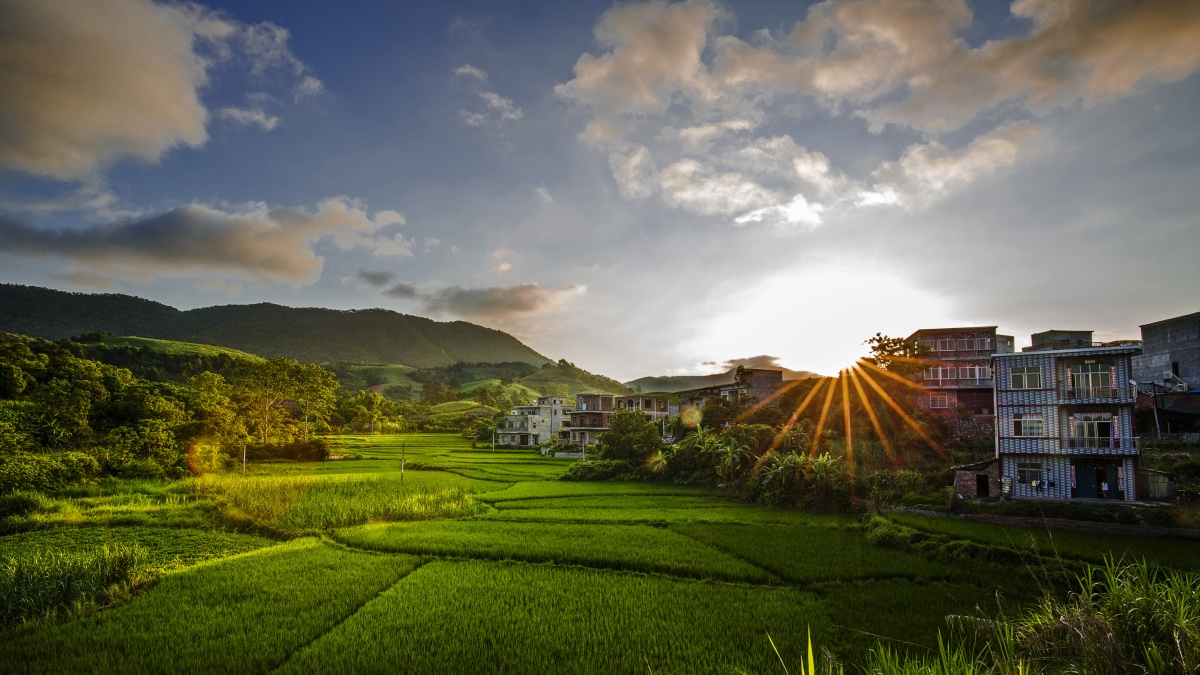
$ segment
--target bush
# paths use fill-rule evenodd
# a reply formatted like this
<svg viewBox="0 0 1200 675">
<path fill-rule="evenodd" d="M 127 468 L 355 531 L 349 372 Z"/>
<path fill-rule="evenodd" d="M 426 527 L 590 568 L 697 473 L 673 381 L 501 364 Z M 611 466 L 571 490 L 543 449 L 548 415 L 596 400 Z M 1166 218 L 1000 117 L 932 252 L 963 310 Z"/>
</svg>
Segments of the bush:
<svg viewBox="0 0 1200 675">
<path fill-rule="evenodd" d="M 567 474 L 563 476 L 561 480 L 590 481 L 638 481 L 649 480 L 652 476 L 651 472 L 640 462 L 633 462 L 625 460 L 595 459 L 579 460 L 571 466 Z"/>
<path fill-rule="evenodd" d="M 85 603 L 100 602 L 112 599 L 121 586 L 128 586 L 138 581 L 147 559 L 147 550 L 137 546 L 113 545 L 85 553 L 40 552 L 0 561 L 0 629 L 27 621 L 41 618 Z"/>
<path fill-rule="evenodd" d="M 65 452 L 49 454 L 40 454 L 19 452 L 4 457 L 0 464 L 0 495 L 8 494 L 19 490 L 26 491 L 52 492 L 72 484 L 76 484 L 95 477 L 99 471 L 99 466 L 96 460 L 87 454 L 79 452 Z"/>
<path fill-rule="evenodd" d="M 247 445 L 245 449 L 247 461 L 260 461 L 279 460 L 296 462 L 315 461 L 321 461 L 328 458 L 330 445 L 326 439 L 314 439 L 306 442 L 302 441 L 276 445 Z M 241 457 L 235 456 L 234 461 L 240 461 Z"/>
<path fill-rule="evenodd" d="M 53 507 L 53 502 L 39 492 L 18 491 L 0 496 L 0 518 L 12 516 L 24 516 L 32 513 L 49 509 Z"/>
</svg>

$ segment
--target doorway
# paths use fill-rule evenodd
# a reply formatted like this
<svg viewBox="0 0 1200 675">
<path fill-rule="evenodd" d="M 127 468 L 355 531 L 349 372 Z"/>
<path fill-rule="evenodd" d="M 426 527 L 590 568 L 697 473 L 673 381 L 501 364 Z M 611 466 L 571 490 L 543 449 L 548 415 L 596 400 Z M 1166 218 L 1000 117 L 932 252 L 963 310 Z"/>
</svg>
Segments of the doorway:
<svg viewBox="0 0 1200 675">
<path fill-rule="evenodd" d="M 976 474 L 976 498 L 986 498 L 990 497 L 989 475 L 984 474 Z"/>
</svg>

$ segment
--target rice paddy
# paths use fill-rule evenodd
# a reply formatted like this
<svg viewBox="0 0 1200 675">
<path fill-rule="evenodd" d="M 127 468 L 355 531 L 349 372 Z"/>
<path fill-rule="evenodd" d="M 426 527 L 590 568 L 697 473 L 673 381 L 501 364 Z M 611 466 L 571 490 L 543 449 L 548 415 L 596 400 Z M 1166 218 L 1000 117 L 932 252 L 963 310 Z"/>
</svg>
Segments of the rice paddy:
<svg viewBox="0 0 1200 675">
<path fill-rule="evenodd" d="M 54 555 L 65 578 L 85 578 L 64 561 L 103 561 L 116 550 L 135 552 L 126 567 L 80 564 L 77 568 L 100 570 L 83 594 L 38 604 L 49 618 L 0 630 L 0 672 L 509 672 L 772 672 L 801 662 L 809 629 L 814 642 L 848 664 L 861 663 L 880 640 L 891 649 L 921 654 L 935 648 L 947 615 L 994 612 L 998 588 L 1008 606 L 1032 598 L 1027 570 L 928 560 L 916 554 L 871 546 L 856 518 L 741 503 L 712 490 L 668 485 L 558 481 L 570 463 L 527 451 L 491 452 L 453 435 L 341 436 L 334 445 L 368 459 L 249 466 L 247 473 L 214 474 L 172 483 L 117 481 L 33 498 L 34 511 L 4 518 L 0 564 L 51 571 Z M 1014 531 L 978 523 L 895 515 L 899 522 L 960 538 L 1009 545 Z M 1197 542 L 1137 540 L 1137 551 L 1166 565 L 1195 567 Z M 1094 538 L 1053 533 L 1059 554 L 1088 560 L 1131 543 L 1094 544 Z"/>
</svg>

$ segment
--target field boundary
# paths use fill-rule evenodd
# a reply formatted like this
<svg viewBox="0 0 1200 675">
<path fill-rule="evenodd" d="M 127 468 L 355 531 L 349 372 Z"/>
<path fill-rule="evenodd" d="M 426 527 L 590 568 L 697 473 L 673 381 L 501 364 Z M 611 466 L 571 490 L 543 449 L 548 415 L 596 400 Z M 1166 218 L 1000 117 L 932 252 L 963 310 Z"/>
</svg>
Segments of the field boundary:
<svg viewBox="0 0 1200 675">
<path fill-rule="evenodd" d="M 397 578 L 394 582 L 360 604 L 340 620 L 330 626 L 307 642 L 293 650 L 277 664 L 271 667 L 269 672 L 273 673 L 278 671 L 288 664 L 294 657 L 328 634 L 336 629 L 358 614 L 365 607 L 376 600 L 406 579 L 409 575 L 425 566 L 431 559 L 427 556 L 421 556 L 421 562 Z M 372 551 L 347 546 L 339 544 L 341 548 L 359 553 L 364 552 L 371 553 Z M 373 553 L 384 555 L 396 555 L 375 551 Z M 321 537 L 322 544 L 326 544 L 325 537 Z"/>
</svg>

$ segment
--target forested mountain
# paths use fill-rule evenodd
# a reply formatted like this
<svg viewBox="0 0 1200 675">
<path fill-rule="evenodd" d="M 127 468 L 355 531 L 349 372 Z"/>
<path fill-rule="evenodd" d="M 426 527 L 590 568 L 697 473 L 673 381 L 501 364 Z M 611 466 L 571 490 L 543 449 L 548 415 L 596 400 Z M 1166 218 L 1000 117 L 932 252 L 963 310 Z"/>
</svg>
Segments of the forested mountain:
<svg viewBox="0 0 1200 675">
<path fill-rule="evenodd" d="M 309 363 L 353 362 L 402 364 L 419 368 L 446 366 L 460 362 L 496 362 L 519 361 L 539 366 L 550 361 L 506 333 L 462 321 L 440 322 L 383 309 L 343 310 L 286 307 L 269 303 L 217 306 L 184 311 L 159 303 L 127 295 L 72 293 L 22 285 L 0 284 L 0 330 L 55 340 L 97 331 L 230 347 L 266 357 L 286 357 Z"/>
</svg>

